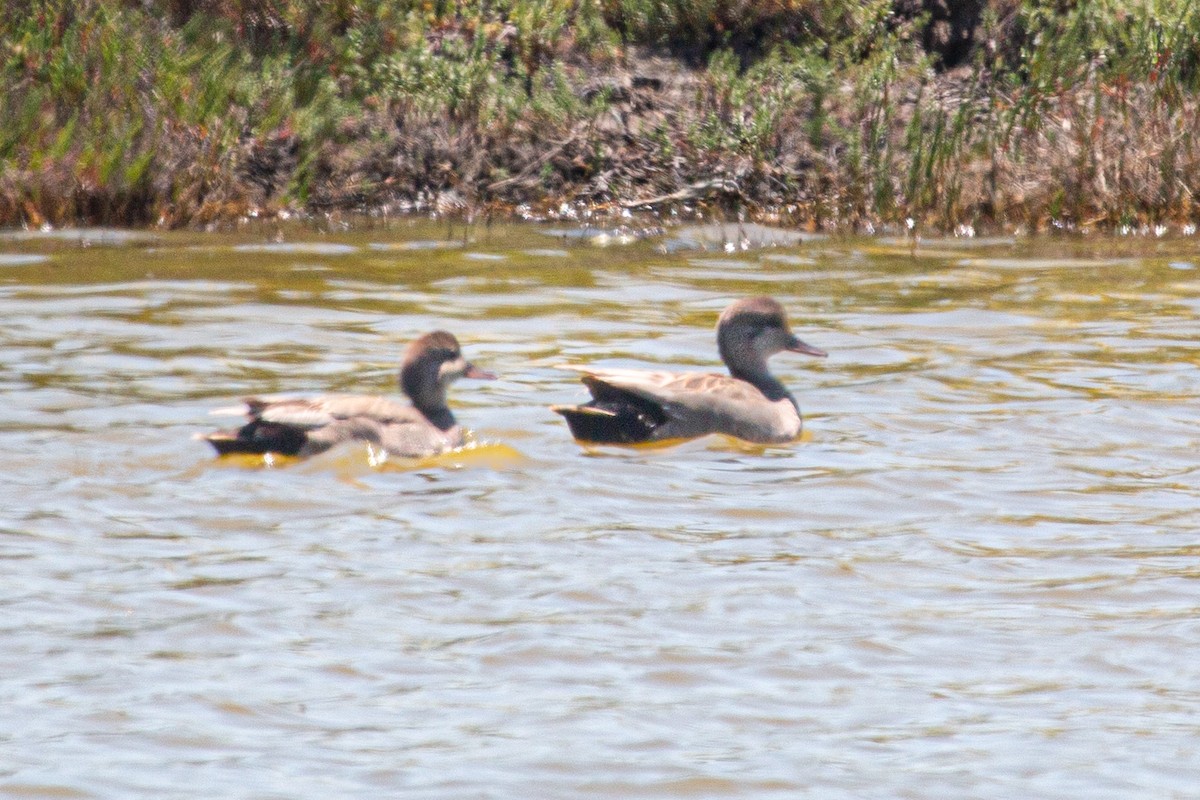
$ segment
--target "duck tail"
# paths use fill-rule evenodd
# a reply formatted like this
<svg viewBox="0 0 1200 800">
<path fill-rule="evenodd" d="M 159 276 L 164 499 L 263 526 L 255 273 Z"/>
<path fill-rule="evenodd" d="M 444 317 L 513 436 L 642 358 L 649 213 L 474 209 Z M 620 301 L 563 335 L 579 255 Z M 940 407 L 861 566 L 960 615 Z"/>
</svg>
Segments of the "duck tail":
<svg viewBox="0 0 1200 800">
<path fill-rule="evenodd" d="M 254 420 L 235 431 L 219 431 L 207 434 L 199 434 L 196 438 L 206 441 L 214 448 L 219 456 L 236 453 L 255 454 L 275 453 L 280 455 L 297 456 L 308 440 L 304 431 L 290 426 Z"/>
<path fill-rule="evenodd" d="M 574 438 L 583 442 L 603 444 L 634 444 L 652 441 L 658 422 L 637 405 L 612 402 L 593 402 L 585 405 L 571 406 L 552 406 L 551 410 L 563 416 Z"/>
</svg>

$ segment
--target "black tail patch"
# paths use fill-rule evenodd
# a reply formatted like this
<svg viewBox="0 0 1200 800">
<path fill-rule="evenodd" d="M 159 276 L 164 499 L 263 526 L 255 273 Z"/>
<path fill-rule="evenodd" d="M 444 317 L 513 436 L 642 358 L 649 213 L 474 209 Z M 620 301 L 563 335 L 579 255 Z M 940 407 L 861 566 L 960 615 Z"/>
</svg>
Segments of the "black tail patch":
<svg viewBox="0 0 1200 800">
<path fill-rule="evenodd" d="M 257 420 L 253 420 L 234 432 L 220 432 L 204 437 L 216 450 L 219 455 L 238 453 L 260 454 L 273 453 L 289 456 L 296 456 L 306 443 L 307 439 L 305 432 L 294 427 Z"/>
<path fill-rule="evenodd" d="M 605 383 L 590 375 L 583 379 L 595 398 L 588 403 L 578 406 L 556 406 L 551 409 L 565 417 L 573 436 L 578 440 L 593 443 L 634 444 L 656 440 L 655 431 L 668 420 L 661 406 L 644 398 Z"/>
</svg>

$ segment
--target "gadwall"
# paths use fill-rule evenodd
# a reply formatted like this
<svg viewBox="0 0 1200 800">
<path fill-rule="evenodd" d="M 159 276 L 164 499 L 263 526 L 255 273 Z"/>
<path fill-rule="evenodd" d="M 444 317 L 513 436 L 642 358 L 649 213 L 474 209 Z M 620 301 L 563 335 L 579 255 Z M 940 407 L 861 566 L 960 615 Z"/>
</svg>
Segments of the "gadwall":
<svg viewBox="0 0 1200 800">
<path fill-rule="evenodd" d="M 627 444 L 694 438 L 717 432 L 755 443 L 784 443 L 798 438 L 803 426 L 798 404 L 781 382 L 770 374 L 766 360 L 777 352 L 788 351 L 823 357 L 828 354 L 798 339 L 790 330 L 783 307 L 771 297 L 757 297 L 735 301 L 720 316 L 716 330 L 720 355 L 732 375 L 697 373 L 654 372 L 615 368 L 563 367 L 584 373 L 581 379 L 594 399 L 579 406 L 552 406 L 552 410 L 564 416 L 574 437 L 584 442 Z"/>
<path fill-rule="evenodd" d="M 456 338 L 446 331 L 436 331 L 417 338 L 407 347 L 399 376 L 400 389 L 411 399 L 413 405 L 405 405 L 380 396 L 328 395 L 311 398 L 277 397 L 245 397 L 244 406 L 212 412 L 216 414 L 244 414 L 250 421 L 235 431 L 221 431 L 199 436 L 213 445 L 219 455 L 231 453 L 276 454 L 305 457 L 321 453 L 342 442 L 363 441 L 398 457 L 422 457 L 450 450 L 463 444 L 463 432 L 446 403 L 447 387 L 460 377 L 490 379 L 496 377 L 465 361 Z"/>
</svg>

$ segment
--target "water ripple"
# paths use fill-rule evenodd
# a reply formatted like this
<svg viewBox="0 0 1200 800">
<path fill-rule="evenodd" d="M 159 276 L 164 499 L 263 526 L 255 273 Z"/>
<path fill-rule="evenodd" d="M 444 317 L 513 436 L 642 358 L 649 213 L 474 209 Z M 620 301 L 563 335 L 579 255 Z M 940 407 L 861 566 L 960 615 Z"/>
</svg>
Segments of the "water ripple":
<svg viewBox="0 0 1200 800">
<path fill-rule="evenodd" d="M 196 785 L 217 796 L 602 797 L 1191 796 L 1197 747 L 1198 422 L 1194 337 L 1200 311 L 1185 249 L 1089 254 L 1067 241 L 842 241 L 753 229 L 769 253 L 719 227 L 675 234 L 590 230 L 541 232 L 500 227 L 463 231 L 406 223 L 322 240 L 299 229 L 277 244 L 236 237 L 94 231 L 4 238 L 0 381 L 8 406 L 0 431 L 8 469 L 0 488 L 0 558 L 9 573 L 0 600 L 6 708 L 0 794 L 24 797 L 192 796 Z M 547 406 L 584 397 L 576 376 L 551 368 L 560 362 L 718 370 L 712 324 L 730 298 L 760 292 L 780 298 L 804 337 L 831 352 L 821 364 L 781 355 L 772 363 L 807 412 L 805 439 L 787 447 L 750 447 L 717 437 L 663 449 L 580 448 Z M 348 447 L 305 462 L 215 459 L 191 435 L 212 425 L 207 410 L 253 392 L 394 391 L 396 360 L 411 337 L 439 326 L 455 331 L 471 358 L 502 378 L 454 386 L 451 401 L 476 443 L 435 460 L 372 462 L 364 448 Z"/>
</svg>

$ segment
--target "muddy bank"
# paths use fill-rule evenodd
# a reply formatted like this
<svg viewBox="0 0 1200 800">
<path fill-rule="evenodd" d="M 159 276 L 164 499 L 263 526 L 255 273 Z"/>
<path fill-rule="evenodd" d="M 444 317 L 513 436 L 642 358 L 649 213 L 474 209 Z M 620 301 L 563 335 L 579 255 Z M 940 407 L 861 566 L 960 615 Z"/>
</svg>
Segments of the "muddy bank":
<svg viewBox="0 0 1200 800">
<path fill-rule="evenodd" d="M 353 213 L 554 219 L 652 218 L 771 221 L 813 230 L 876 230 L 890 226 L 943 231 L 1112 230 L 1196 226 L 1195 188 L 1200 185 L 1200 6 L 1176 2 L 1129 10 L 1087 3 L 1053 10 L 1015 0 L 905 0 L 864 8 L 838 0 L 815 4 L 759 2 L 672 3 L 665 19 L 633 1 L 515 0 L 510 4 L 437 4 L 434 9 L 366 0 L 332 6 L 303 0 L 178 0 L 134 6 L 99 0 L 50 0 L 0 21 L 0 38 L 11 43 L 0 81 L 0 226 L 88 225 L 224 226 L 245 218 Z"/>
<path fill-rule="evenodd" d="M 725 107 L 709 75 L 670 57 L 641 52 L 603 70 L 580 70 L 574 88 L 581 98 L 604 93 L 609 106 L 594 117 L 564 125 L 525 124 L 502 130 L 403 113 L 371 113 L 347 123 L 347 136 L 320 147 L 311 198 L 305 210 L 558 219 L 651 216 L 686 219 L 741 219 L 778 222 L 814 230 L 868 230 L 917 224 L 938 231 L 975 230 L 981 232 L 1102 230 L 1159 225 L 1186 230 L 1198 221 L 1193 189 L 1200 184 L 1200 149 L 1192 132 L 1200 129 L 1195 97 L 1168 110 L 1152 87 L 1128 87 L 1120 96 L 1091 85 L 1044 98 L 1018 126 L 1000 119 L 1021 101 L 989 84 L 989 77 L 968 67 L 917 76 L 892 84 L 887 108 L 862 108 L 848 82 L 818 110 L 811 101 L 788 106 L 771 121 L 771 133 L 760 152 L 696 146 L 696 132 L 719 115 L 731 131 L 743 126 L 752 109 Z M 279 194 L 296 162 L 284 141 L 249 147 L 239 171 L 251 205 L 261 214 L 287 207 Z M 837 136 L 873 128 L 880 161 L 868 165 Z M 965 145 L 952 155 L 913 143 L 920 136 L 958 136 Z M 825 130 L 814 130 L 818 113 Z"/>
</svg>

